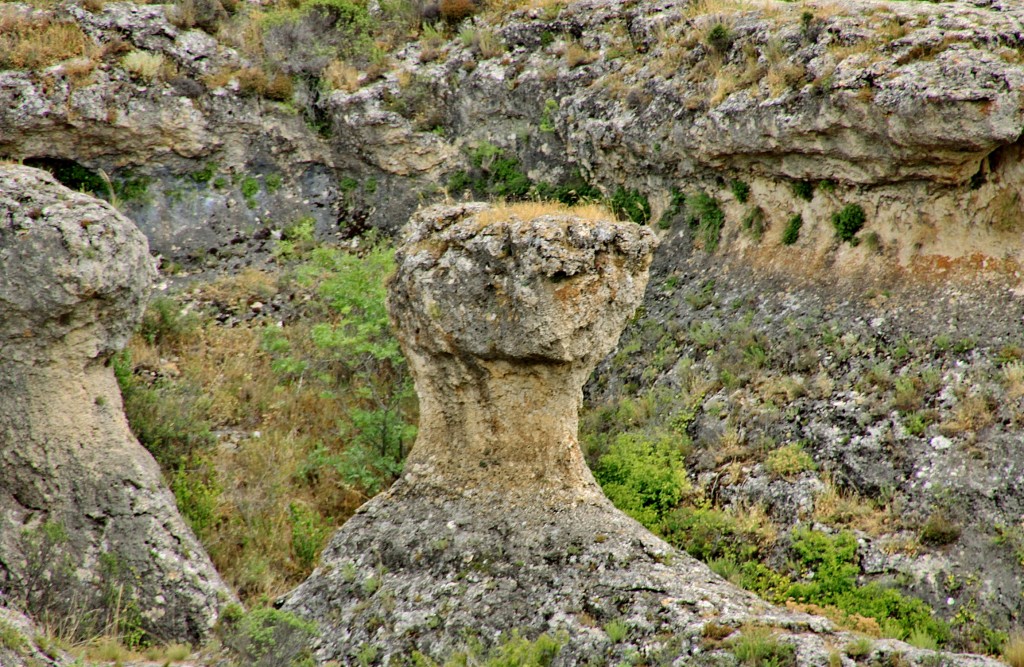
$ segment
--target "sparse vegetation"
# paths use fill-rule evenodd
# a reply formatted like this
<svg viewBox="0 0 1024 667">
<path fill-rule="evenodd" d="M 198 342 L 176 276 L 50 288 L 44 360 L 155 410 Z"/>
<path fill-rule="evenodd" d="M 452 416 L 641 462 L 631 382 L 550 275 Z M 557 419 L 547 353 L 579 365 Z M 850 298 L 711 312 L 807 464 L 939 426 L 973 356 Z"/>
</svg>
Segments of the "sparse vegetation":
<svg viewBox="0 0 1024 667">
<path fill-rule="evenodd" d="M 383 303 L 383 281 L 392 266 L 392 252 L 384 246 L 370 245 L 360 257 L 324 248 L 308 250 L 308 259 L 277 275 L 251 271 L 202 287 L 189 298 L 215 303 L 227 312 L 248 313 L 252 302 L 269 303 L 282 288 L 306 295 L 301 320 L 281 327 L 257 320 L 246 326 L 225 329 L 203 314 L 187 313 L 180 300 L 158 300 L 149 310 L 142 330 L 115 365 L 131 427 L 161 464 L 182 511 L 208 549 L 217 568 L 246 600 L 275 596 L 298 582 L 310 571 L 327 536 L 363 501 L 396 476 L 415 431 L 415 399 L 396 343 L 390 335 Z M 233 433 L 231 448 L 217 447 L 213 431 Z M 304 235 L 308 225 L 300 221 L 287 232 L 291 238 Z M 159 360 L 170 358 L 189 360 L 172 369 Z"/>
<path fill-rule="evenodd" d="M 780 641 L 777 635 L 769 628 L 757 626 L 743 628 L 739 637 L 729 642 L 729 646 L 741 665 L 752 667 L 787 667 L 795 664 L 796 650 L 794 645 Z"/>
<path fill-rule="evenodd" d="M 794 181 L 792 184 L 792 191 L 794 196 L 805 201 L 810 201 L 813 199 L 814 191 L 814 184 L 809 181 Z"/>
<path fill-rule="evenodd" d="M 749 185 L 744 181 L 737 179 L 733 179 L 730 183 L 730 190 L 739 203 L 746 203 L 749 197 L 750 191 Z"/>
</svg>

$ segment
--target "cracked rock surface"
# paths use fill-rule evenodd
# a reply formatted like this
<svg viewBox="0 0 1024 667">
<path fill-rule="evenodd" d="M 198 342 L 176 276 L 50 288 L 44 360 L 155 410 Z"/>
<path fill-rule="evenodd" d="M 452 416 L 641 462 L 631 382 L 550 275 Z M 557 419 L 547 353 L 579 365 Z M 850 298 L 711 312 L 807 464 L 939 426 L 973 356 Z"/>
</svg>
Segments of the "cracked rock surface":
<svg viewBox="0 0 1024 667">
<path fill-rule="evenodd" d="M 181 516 L 155 462 L 129 431 L 110 359 L 124 344 L 140 318 L 154 273 L 145 238 L 131 222 L 106 203 L 63 187 L 45 172 L 16 165 L 0 166 L 0 587 L 8 599 L 39 622 L 74 621 L 82 635 L 103 632 L 112 622 L 126 624 L 154 640 L 198 642 L 207 634 L 221 605 L 233 598 Z"/>
</svg>

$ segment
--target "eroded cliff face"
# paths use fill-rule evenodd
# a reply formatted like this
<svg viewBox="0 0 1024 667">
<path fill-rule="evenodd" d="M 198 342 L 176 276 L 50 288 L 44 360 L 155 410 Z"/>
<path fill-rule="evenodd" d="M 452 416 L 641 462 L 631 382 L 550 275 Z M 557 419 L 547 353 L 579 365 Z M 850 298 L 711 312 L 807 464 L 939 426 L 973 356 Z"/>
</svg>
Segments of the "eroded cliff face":
<svg viewBox="0 0 1024 667">
<path fill-rule="evenodd" d="M 312 216 L 321 235 L 346 235 L 370 225 L 395 230 L 421 200 L 446 188 L 459 197 L 460 170 L 491 180 L 494 155 L 478 152 L 483 144 L 499 148 L 535 186 L 569 184 L 576 172 L 609 195 L 619 187 L 634 188 L 651 200 L 655 220 L 672 208 L 672 193 L 703 189 L 727 203 L 726 228 L 739 226 L 751 208 L 763 209 L 768 241 L 780 239 L 786 219 L 800 211 L 809 225 L 796 249 L 803 257 L 856 266 L 866 263 L 864 251 L 844 253 L 832 247 L 828 219 L 843 204 L 860 204 L 891 259 L 903 266 L 940 257 L 1018 257 L 1017 220 L 1021 217 L 1020 128 L 1024 122 L 1021 10 L 1010 3 L 841 2 L 797 7 L 783 2 L 711 11 L 687 5 L 601 1 L 514 12 L 496 24 L 477 21 L 461 40 L 412 43 L 391 53 L 390 68 L 378 79 L 364 72 L 358 90 L 328 93 L 304 83 L 268 99 L 247 88 L 245 74 L 260 65 L 234 48 L 238 40 L 174 27 L 161 7 L 109 2 L 96 13 L 71 4 L 46 13 L 7 3 L 3 15 L 73 21 L 92 42 L 89 68 L 74 60 L 38 72 L 12 71 L 2 74 L 0 153 L 11 158 L 63 158 L 105 171 L 158 253 L 180 260 L 242 254 L 303 217 Z M 145 76 L 125 69 L 122 55 L 134 49 L 163 59 L 162 71 Z M 792 193 L 794 180 L 828 184 L 809 201 Z M 750 185 L 749 205 L 737 206 L 727 186 L 735 178 Z"/>
<path fill-rule="evenodd" d="M 820 501 L 836 489 L 878 502 L 904 519 L 869 533 L 853 517 L 826 525 L 857 530 L 863 576 L 900 582 L 973 627 L 1011 628 L 1021 616 L 1019 458 L 1020 395 L 1004 363 L 1019 358 L 1021 229 L 1022 11 L 1014 2 L 774 3 L 718 11 L 652 2 L 588 2 L 516 12 L 493 24 L 477 19 L 464 39 L 413 42 L 393 53 L 390 69 L 378 79 L 363 71 L 356 91 L 315 95 L 301 86 L 285 101 L 247 93 L 236 71 L 256 64 L 222 39 L 170 24 L 164 7 L 111 2 L 93 13 L 74 6 L 43 12 L 6 2 L 0 12 L 69 18 L 104 51 L 83 77 L 71 61 L 44 70 L 0 73 L 0 154 L 13 158 L 61 158 L 103 171 L 158 253 L 200 267 L 216 254 L 229 269 L 266 256 L 275 236 L 308 215 L 323 238 L 372 226 L 396 230 L 415 206 L 448 190 L 453 197 L 596 188 L 607 194 L 629 189 L 648 198 L 662 237 L 642 318 L 628 329 L 619 360 L 607 359 L 586 394 L 593 406 L 656 389 L 694 406 L 688 470 L 710 499 L 736 511 L 759 507 L 781 526 L 821 522 Z M 801 442 L 820 468 L 784 477 L 769 472 L 752 451 Z M 162 55 L 178 72 L 144 79 L 123 67 L 124 46 Z M 722 215 L 717 237 L 693 222 L 682 196 L 702 192 L 715 199 Z M 942 510 L 965 533 L 954 545 L 920 545 L 925 520 Z M 865 212 L 859 245 L 838 242 L 831 217 L 849 204 Z M 753 371 L 739 364 L 751 344 L 769 356 Z M 781 244 L 789 223 L 799 214 L 802 224 L 791 246 Z M 428 515 L 463 512 L 454 505 L 438 505 Z M 414 529 L 373 513 L 393 531 Z M 394 552 L 414 553 L 416 544 L 395 542 Z M 373 578 L 368 560 L 358 577 Z"/>
<path fill-rule="evenodd" d="M 132 223 L 103 202 L 63 187 L 44 171 L 6 164 L 0 170 L 0 355 L 0 445 L 0 578 L 6 598 L 40 621 L 84 636 L 132 628 L 157 641 L 202 641 L 223 605 L 233 598 L 179 514 L 156 463 L 129 432 L 110 359 L 123 346 L 141 316 L 155 274 L 145 239 Z"/>
</svg>

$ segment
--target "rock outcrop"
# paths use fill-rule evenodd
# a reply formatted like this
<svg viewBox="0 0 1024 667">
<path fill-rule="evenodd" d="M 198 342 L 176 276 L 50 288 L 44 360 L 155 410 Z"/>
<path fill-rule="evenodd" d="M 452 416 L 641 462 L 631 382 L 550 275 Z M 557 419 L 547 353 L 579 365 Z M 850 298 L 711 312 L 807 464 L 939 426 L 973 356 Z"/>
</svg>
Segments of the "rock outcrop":
<svg viewBox="0 0 1024 667">
<path fill-rule="evenodd" d="M 159 640 L 200 641 L 211 627 L 221 606 L 232 598 L 179 513 L 157 465 L 129 431 L 110 359 L 122 348 L 141 317 L 154 273 L 145 238 L 131 222 L 103 201 L 64 188 L 45 172 L 15 165 L 0 167 L 0 586 L 9 599 L 33 617 L 69 634 L 116 632 Z"/>
<path fill-rule="evenodd" d="M 545 632 L 561 645 L 553 665 L 608 664 L 640 654 L 650 663 L 723 664 L 732 645 L 723 636 L 740 637 L 747 622 L 773 627 L 800 665 L 826 665 L 832 645 L 843 640 L 824 619 L 781 610 L 725 582 L 689 556 L 676 551 L 610 505 L 584 465 L 576 440 L 577 415 L 584 378 L 615 343 L 643 293 L 655 237 L 644 227 L 601 219 L 584 219 L 563 213 L 533 214 L 471 204 L 427 209 L 412 219 L 388 302 L 421 399 L 421 429 L 401 479 L 362 508 L 334 537 L 312 577 L 285 598 L 284 607 L 317 622 L 322 632 L 315 654 L 323 661 L 410 659 L 415 651 L 440 660 L 475 643 L 489 647 L 517 632 L 533 637 Z M 893 641 L 876 642 L 877 656 L 899 651 L 911 664 L 934 656 Z M 983 658 L 964 656 L 957 664 L 995 664 Z M 622 637 L 606 629 L 611 623 L 623 628 Z"/>
</svg>

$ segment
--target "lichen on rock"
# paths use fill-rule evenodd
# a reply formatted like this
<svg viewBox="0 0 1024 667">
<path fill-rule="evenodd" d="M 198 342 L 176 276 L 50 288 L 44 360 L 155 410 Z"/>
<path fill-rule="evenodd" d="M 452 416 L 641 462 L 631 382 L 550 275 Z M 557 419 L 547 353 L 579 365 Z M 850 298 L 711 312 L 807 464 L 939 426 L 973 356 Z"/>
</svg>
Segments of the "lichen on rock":
<svg viewBox="0 0 1024 667">
<path fill-rule="evenodd" d="M 157 465 L 129 431 L 110 359 L 125 343 L 141 317 L 155 272 L 144 236 L 110 205 L 62 186 L 43 171 L 16 165 L 0 166 L 0 588 L 18 606 L 41 622 L 66 624 L 73 618 L 81 634 L 129 630 L 155 640 L 199 642 L 211 628 L 220 606 L 233 598 L 178 512 Z"/>
</svg>

